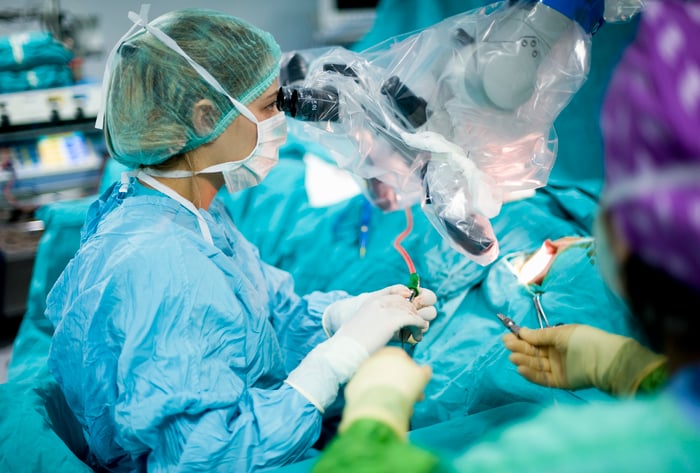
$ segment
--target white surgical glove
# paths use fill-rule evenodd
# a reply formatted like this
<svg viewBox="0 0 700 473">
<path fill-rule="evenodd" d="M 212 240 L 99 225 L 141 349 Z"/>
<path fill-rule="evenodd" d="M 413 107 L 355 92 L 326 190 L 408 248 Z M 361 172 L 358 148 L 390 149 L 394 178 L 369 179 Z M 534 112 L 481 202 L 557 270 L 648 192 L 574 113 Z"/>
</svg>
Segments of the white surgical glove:
<svg viewBox="0 0 700 473">
<path fill-rule="evenodd" d="M 286 383 L 296 389 L 322 412 L 335 400 L 340 385 L 346 383 L 365 359 L 388 343 L 396 332 L 403 327 L 414 327 L 419 331 L 427 329 L 428 322 L 421 317 L 412 303 L 402 294 L 388 292 L 375 297 L 370 297 L 359 307 L 355 316 L 349 320 L 330 338 L 315 347 L 288 376 Z"/>
<path fill-rule="evenodd" d="M 329 305 L 324 312 L 322 319 L 323 330 L 329 338 L 338 331 L 341 327 L 355 316 L 362 305 L 371 299 L 394 294 L 408 299 L 412 291 L 403 285 L 393 285 L 377 291 L 365 293 L 337 301 Z M 420 317 L 425 321 L 429 322 L 436 318 L 437 312 L 434 306 L 437 300 L 436 296 L 430 289 L 420 288 L 417 296 L 413 299 L 412 303 Z M 411 333 L 416 341 L 421 341 L 423 332 L 429 327 L 429 323 L 422 329 L 412 329 Z M 398 340 L 398 330 L 393 338 Z"/>
</svg>

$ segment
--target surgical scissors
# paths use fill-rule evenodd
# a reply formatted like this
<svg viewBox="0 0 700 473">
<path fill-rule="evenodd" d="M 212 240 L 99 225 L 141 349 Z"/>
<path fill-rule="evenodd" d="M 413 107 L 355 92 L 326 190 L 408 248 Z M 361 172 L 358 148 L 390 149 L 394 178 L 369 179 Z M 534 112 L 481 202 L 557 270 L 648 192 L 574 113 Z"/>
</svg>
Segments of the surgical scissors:
<svg viewBox="0 0 700 473">
<path fill-rule="evenodd" d="M 520 326 L 515 323 L 511 318 L 504 315 L 500 313 L 496 313 L 497 316 L 503 325 L 507 328 L 514 334 L 519 337 Z"/>
</svg>

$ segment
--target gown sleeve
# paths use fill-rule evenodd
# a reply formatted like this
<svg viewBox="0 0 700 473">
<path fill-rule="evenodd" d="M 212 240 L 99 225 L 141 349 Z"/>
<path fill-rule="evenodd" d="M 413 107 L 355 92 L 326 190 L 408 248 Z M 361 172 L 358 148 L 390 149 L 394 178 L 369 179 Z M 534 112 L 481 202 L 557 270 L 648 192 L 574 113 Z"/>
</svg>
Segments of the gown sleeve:
<svg viewBox="0 0 700 473">
<path fill-rule="evenodd" d="M 310 351 L 318 344 L 328 339 L 322 327 L 322 315 L 327 306 L 336 301 L 350 296 L 344 291 L 321 292 L 317 291 L 300 297 L 294 291 L 294 280 L 290 274 L 268 264 L 261 262 L 271 298 L 271 322 L 285 356 L 285 364 L 288 372 L 293 370 Z"/>
</svg>

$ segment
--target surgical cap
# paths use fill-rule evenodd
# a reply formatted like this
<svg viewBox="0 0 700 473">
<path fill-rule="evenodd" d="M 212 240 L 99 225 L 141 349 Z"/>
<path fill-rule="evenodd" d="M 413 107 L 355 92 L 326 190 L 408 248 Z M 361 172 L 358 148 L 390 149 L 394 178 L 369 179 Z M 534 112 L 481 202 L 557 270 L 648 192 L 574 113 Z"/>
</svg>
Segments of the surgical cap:
<svg viewBox="0 0 700 473">
<path fill-rule="evenodd" d="M 603 109 L 602 124 L 605 146 L 606 183 L 602 202 L 610 212 L 612 225 L 623 235 L 631 250 L 645 261 L 693 287 L 700 289 L 700 46 L 700 3 L 664 0 L 649 3 L 643 14 L 636 38 L 625 52 L 610 83 Z"/>
<path fill-rule="evenodd" d="M 110 77 L 106 95 L 104 114 L 104 128 L 106 144 L 109 152 L 120 163 L 133 167 L 159 164 L 171 157 L 194 149 L 217 138 L 239 114 L 227 96 L 217 91 L 179 54 L 161 41 L 145 28 L 141 29 L 118 46 L 110 70 L 104 71 Z M 281 50 L 271 35 L 238 18 L 215 11 L 200 9 L 184 9 L 162 15 L 148 24 L 164 32 L 193 60 L 212 75 L 230 96 L 247 105 L 261 95 L 278 77 Z M 204 122 L 198 119 L 198 127 L 193 122 L 195 105 L 205 98 L 214 104 Z"/>
</svg>

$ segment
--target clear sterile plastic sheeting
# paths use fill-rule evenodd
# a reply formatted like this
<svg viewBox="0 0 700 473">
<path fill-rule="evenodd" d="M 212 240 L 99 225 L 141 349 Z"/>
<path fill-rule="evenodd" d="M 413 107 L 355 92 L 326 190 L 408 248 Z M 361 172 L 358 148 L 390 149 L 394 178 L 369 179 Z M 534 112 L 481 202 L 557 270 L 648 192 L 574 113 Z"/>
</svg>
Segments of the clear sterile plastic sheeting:
<svg viewBox="0 0 700 473">
<path fill-rule="evenodd" d="M 557 154 L 557 138 L 552 123 L 585 81 L 589 71 L 591 36 L 575 21 L 543 1 L 501 2 L 454 16 L 421 31 L 393 38 L 360 53 L 337 47 L 286 52 L 283 56 L 278 107 L 297 120 L 291 123 L 292 132 L 323 144 L 337 164 L 358 176 L 369 199 L 382 210 L 391 211 L 421 203 L 431 222 L 455 249 L 480 264 L 488 264 L 498 257 L 498 244 L 489 220 L 499 213 L 502 203 L 511 194 L 545 186 Z M 598 17 L 602 23 L 602 5 Z"/>
<path fill-rule="evenodd" d="M 605 3 L 604 17 L 605 21 L 610 23 L 625 22 L 630 20 L 642 10 L 646 5 L 646 0 L 607 0 Z"/>
</svg>

